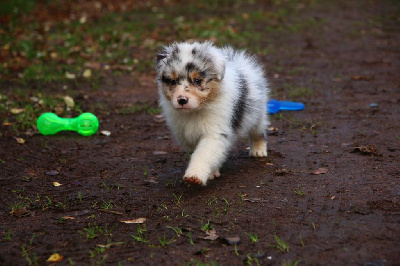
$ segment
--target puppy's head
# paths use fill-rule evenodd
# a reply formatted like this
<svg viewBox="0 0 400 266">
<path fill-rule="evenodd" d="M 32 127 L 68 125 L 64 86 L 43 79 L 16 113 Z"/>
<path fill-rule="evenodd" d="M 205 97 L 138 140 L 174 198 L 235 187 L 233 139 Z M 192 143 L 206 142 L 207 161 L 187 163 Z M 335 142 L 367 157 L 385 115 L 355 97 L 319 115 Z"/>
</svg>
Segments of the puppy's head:
<svg viewBox="0 0 400 266">
<path fill-rule="evenodd" d="M 196 42 L 194 43 L 174 43 L 168 46 L 164 46 L 162 51 L 157 56 L 157 63 L 156 67 L 158 75 L 158 81 L 161 97 L 164 97 L 175 109 L 197 110 L 214 100 L 218 96 L 220 84 L 224 76 L 225 70 L 225 60 L 220 51 L 209 42 L 200 43 Z"/>
</svg>

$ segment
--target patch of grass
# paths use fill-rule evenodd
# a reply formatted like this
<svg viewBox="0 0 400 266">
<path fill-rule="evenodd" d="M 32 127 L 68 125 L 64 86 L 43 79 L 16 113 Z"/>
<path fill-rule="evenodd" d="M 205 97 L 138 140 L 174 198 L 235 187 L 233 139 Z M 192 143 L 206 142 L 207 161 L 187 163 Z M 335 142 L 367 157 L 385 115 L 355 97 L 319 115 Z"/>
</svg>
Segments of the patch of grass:
<svg viewBox="0 0 400 266">
<path fill-rule="evenodd" d="M 206 232 L 212 229 L 213 227 L 209 220 L 208 219 L 206 223 L 203 223 L 204 219 L 202 219 L 201 222 L 201 227 L 200 227 L 202 231 Z"/>
<path fill-rule="evenodd" d="M 182 229 L 181 229 L 177 226 L 167 226 L 165 227 L 171 229 L 176 233 L 177 237 L 180 237 L 182 234 Z"/>
<path fill-rule="evenodd" d="M 11 229 L 7 229 L 9 230 L 5 233 L 5 235 L 3 239 L 6 241 L 11 241 L 12 230 Z"/>
<path fill-rule="evenodd" d="M 283 252 L 288 252 L 289 250 L 289 245 L 276 235 L 274 235 L 274 238 L 277 244 L 273 244 L 272 246 Z"/>
<path fill-rule="evenodd" d="M 89 224 L 87 228 L 83 228 L 83 231 L 78 231 L 81 235 L 88 239 L 92 239 L 96 237 L 97 236 L 96 231 L 96 227 Z"/>
<path fill-rule="evenodd" d="M 104 199 L 100 208 L 106 210 L 112 209 L 113 207 L 113 205 L 110 199 L 110 201 L 106 201 Z"/>
<path fill-rule="evenodd" d="M 178 196 L 174 193 L 173 194 L 175 199 L 173 200 L 172 200 L 174 204 L 178 205 L 178 207 L 181 203 L 181 201 L 183 194 L 182 194 Z"/>
<path fill-rule="evenodd" d="M 102 227 L 97 226 L 96 224 L 92 225 L 89 223 L 87 227 L 83 228 L 83 230 L 82 231 L 78 231 L 79 234 L 87 239 L 92 239 L 97 237 L 98 233 L 99 233 L 106 236 L 106 235 L 111 236 L 113 231 L 114 227 L 108 228 L 108 224 L 106 224 Z"/>
<path fill-rule="evenodd" d="M 175 240 L 175 238 L 172 238 L 168 240 L 165 234 L 166 233 L 163 233 L 163 237 L 161 239 L 159 236 L 158 240 L 159 238 L 159 243 L 160 243 L 162 247 L 164 247 L 174 242 Z"/>
<path fill-rule="evenodd" d="M 285 86 L 285 90 L 287 91 L 288 96 L 292 99 L 298 98 L 307 97 L 314 95 L 314 91 L 308 87 L 294 86 L 288 84 Z"/>
<path fill-rule="evenodd" d="M 36 266 L 40 265 L 36 257 L 36 254 L 34 253 L 32 254 L 32 258 L 30 257 L 29 252 L 25 247 L 26 246 L 22 246 L 21 248 L 22 252 L 22 255 L 25 259 L 28 264 L 28 265 L 32 265 Z"/>
<path fill-rule="evenodd" d="M 252 233 L 247 233 L 247 234 L 249 237 L 252 243 L 257 243 L 259 240 L 257 235 Z"/>
<path fill-rule="evenodd" d="M 304 194 L 300 187 L 298 187 L 298 188 L 294 190 L 294 192 L 295 194 L 300 196 L 304 196 Z"/>
<path fill-rule="evenodd" d="M 285 261 L 285 260 L 281 262 L 281 265 L 284 266 L 298 266 L 298 265 L 300 262 L 300 260 L 292 261 L 293 260 L 289 260 Z"/>
<path fill-rule="evenodd" d="M 194 245 L 193 237 L 192 236 L 192 232 L 190 232 L 188 233 L 189 243 L 192 245 Z"/>
<path fill-rule="evenodd" d="M 149 243 L 149 241 L 147 235 L 146 226 L 145 224 L 141 225 L 139 224 L 137 228 L 137 234 L 135 235 L 131 235 L 131 236 L 136 242 Z"/>
</svg>

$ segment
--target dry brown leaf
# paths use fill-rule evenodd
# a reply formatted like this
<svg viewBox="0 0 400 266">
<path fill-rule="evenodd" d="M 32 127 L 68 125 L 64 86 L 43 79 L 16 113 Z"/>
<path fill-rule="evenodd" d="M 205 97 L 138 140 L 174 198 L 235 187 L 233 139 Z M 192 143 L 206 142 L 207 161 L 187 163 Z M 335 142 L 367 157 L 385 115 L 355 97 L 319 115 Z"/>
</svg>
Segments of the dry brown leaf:
<svg viewBox="0 0 400 266">
<path fill-rule="evenodd" d="M 359 153 L 365 155 L 378 155 L 377 149 L 376 149 L 375 145 L 367 145 L 363 146 L 355 147 L 352 152 Z"/>
<path fill-rule="evenodd" d="M 54 253 L 54 254 L 50 256 L 47 260 L 49 262 L 60 262 L 63 258 L 64 256 L 59 255 L 58 253 Z"/>
<path fill-rule="evenodd" d="M 101 64 L 98 62 L 86 62 L 85 64 L 85 68 L 86 67 L 93 69 L 97 69 L 97 70 L 101 68 Z"/>
<path fill-rule="evenodd" d="M 138 219 L 126 220 L 121 220 L 120 222 L 128 224 L 141 224 L 143 223 L 148 219 L 144 218 L 136 218 Z"/>
<path fill-rule="evenodd" d="M 317 175 L 323 174 L 326 174 L 328 171 L 328 169 L 326 168 L 319 168 L 313 172 L 311 173 Z"/>
<path fill-rule="evenodd" d="M 219 238 L 219 235 L 217 235 L 216 231 L 214 228 L 205 232 L 207 236 L 206 237 L 202 237 L 204 238 L 202 239 L 209 240 L 213 241 Z"/>
<path fill-rule="evenodd" d="M 63 216 L 62 219 L 68 220 L 66 219 L 73 220 L 76 218 L 70 216 Z"/>
</svg>

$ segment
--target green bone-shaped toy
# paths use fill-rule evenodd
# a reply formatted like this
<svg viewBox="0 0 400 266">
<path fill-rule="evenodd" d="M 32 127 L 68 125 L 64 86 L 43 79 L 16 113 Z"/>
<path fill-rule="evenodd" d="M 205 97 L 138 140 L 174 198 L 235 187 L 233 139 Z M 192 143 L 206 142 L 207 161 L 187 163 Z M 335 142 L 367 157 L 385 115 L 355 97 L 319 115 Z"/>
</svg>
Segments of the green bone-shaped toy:
<svg viewBox="0 0 400 266">
<path fill-rule="evenodd" d="M 84 136 L 88 136 L 93 134 L 97 132 L 99 126 L 99 122 L 96 116 L 91 113 L 83 113 L 75 118 L 59 118 L 56 114 L 52 113 L 44 113 L 37 119 L 37 127 L 40 133 L 44 135 L 53 135 L 62 130 L 75 131 Z"/>
</svg>

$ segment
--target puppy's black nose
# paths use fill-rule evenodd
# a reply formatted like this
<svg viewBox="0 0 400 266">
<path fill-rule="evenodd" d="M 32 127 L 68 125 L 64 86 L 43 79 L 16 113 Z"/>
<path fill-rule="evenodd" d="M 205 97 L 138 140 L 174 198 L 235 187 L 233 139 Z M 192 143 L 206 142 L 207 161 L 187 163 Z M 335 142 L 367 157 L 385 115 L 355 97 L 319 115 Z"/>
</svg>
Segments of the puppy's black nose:
<svg viewBox="0 0 400 266">
<path fill-rule="evenodd" d="M 189 99 L 186 97 L 181 95 L 181 96 L 178 97 L 177 100 L 179 104 L 183 106 L 184 105 L 188 103 Z"/>
</svg>

